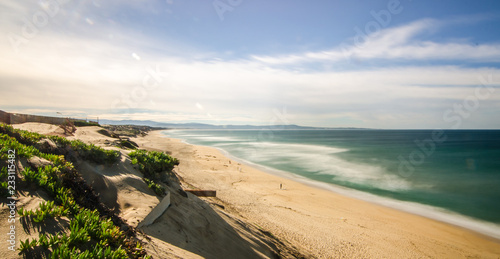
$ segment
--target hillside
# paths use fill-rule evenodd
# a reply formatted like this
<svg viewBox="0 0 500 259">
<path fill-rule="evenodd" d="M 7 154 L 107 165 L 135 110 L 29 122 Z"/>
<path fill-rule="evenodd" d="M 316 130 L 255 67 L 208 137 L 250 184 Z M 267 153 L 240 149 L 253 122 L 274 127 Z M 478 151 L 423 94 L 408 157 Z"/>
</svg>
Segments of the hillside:
<svg viewBox="0 0 500 259">
<path fill-rule="evenodd" d="M 138 165 L 133 165 L 130 155 L 133 149 L 122 149 L 113 144 L 116 138 L 103 135 L 101 127 L 78 127 L 74 135 L 63 139 L 59 128 L 50 124 L 32 123 L 15 125 L 16 128 L 42 133 L 47 135 L 32 135 L 25 131 L 14 131 L 2 125 L 4 139 L 10 139 L 23 148 L 33 147 L 33 154 L 20 157 L 18 164 L 19 194 L 18 208 L 35 212 L 46 202 L 55 201 L 56 208 L 65 208 L 58 198 L 44 187 L 28 179 L 24 170 L 44 170 L 44 163 L 55 163 L 50 161 L 39 164 L 32 162 L 56 155 L 63 156 L 53 158 L 67 164 L 73 177 L 65 180 L 61 184 L 70 190 L 79 209 L 66 214 L 45 219 L 42 224 L 33 221 L 32 217 L 24 216 L 22 221 L 16 223 L 16 228 L 25 230 L 18 232 L 17 240 L 40 240 L 18 256 L 29 256 L 39 250 L 48 255 L 62 248 L 55 244 L 44 248 L 42 236 L 55 237 L 67 232 L 70 237 L 75 230 L 69 228 L 81 210 L 88 211 L 96 210 L 102 220 L 111 220 L 118 230 L 117 235 L 124 239 L 122 248 L 118 247 L 121 241 L 112 242 L 110 248 L 121 253 L 127 253 L 128 257 L 143 258 L 148 255 L 158 258 L 287 258 L 300 257 L 300 254 L 258 227 L 247 223 L 239 216 L 227 210 L 214 198 L 200 198 L 183 190 L 190 185 L 177 178 L 174 170 L 161 172 L 162 177 L 157 178 L 154 186 L 145 182 L 145 174 L 138 170 Z M 138 227 L 145 218 L 163 199 L 164 193 L 168 193 L 170 198 L 170 206 L 152 225 Z M 89 155 L 82 150 L 112 155 L 108 162 Z M 77 249 L 81 253 L 85 251 L 95 252 L 87 246 L 69 242 L 69 247 Z M 3 222 L 7 222 L 8 208 L 3 206 L 0 213 Z M 8 232 L 8 225 L 2 223 L 0 231 Z M 81 141 L 78 147 L 65 141 Z M 166 192 L 158 194 L 155 190 L 155 185 Z M 2 258 L 9 258 L 11 253 L 3 251 Z M 3 147 L 10 145 L 3 142 Z M 137 245 L 139 250 L 132 249 Z M 131 244 L 129 248 L 124 244 Z M 57 176 L 54 181 L 59 181 Z M 91 203 L 87 202 L 90 197 Z"/>
</svg>

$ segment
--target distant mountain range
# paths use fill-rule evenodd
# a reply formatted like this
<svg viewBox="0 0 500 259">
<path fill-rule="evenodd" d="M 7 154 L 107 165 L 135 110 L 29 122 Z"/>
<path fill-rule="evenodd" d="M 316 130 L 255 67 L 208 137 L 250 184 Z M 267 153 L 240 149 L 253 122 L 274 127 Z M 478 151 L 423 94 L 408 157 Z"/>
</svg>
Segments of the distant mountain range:
<svg viewBox="0 0 500 259">
<path fill-rule="evenodd" d="M 103 119 L 99 120 L 99 124 L 116 125 L 140 125 L 145 126 L 165 128 L 172 129 L 230 129 L 235 130 L 242 129 L 251 130 L 270 129 L 277 130 L 275 129 L 286 130 L 309 130 L 332 129 L 359 129 L 357 128 L 336 128 L 316 127 L 312 127 L 293 125 L 263 125 L 259 126 L 251 125 L 217 125 L 198 123 L 167 123 L 157 122 L 149 120 L 110 120 Z"/>
</svg>

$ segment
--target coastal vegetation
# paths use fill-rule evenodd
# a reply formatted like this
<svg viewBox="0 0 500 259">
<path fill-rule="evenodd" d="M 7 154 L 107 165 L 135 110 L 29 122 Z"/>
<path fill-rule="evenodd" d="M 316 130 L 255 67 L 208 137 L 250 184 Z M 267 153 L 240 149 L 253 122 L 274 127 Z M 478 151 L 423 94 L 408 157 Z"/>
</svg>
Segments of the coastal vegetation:
<svg viewBox="0 0 500 259">
<path fill-rule="evenodd" d="M 115 150 L 107 150 L 92 144 L 87 144 L 79 140 L 69 140 L 63 137 L 57 136 L 46 136 L 38 133 L 15 129 L 11 126 L 2 124 L 0 126 L 0 133 L 4 142 L 9 143 L 13 149 L 19 148 L 18 153 L 24 154 L 29 157 L 33 155 L 40 156 L 42 152 L 40 151 L 45 151 L 44 158 L 48 160 L 54 155 L 49 152 L 52 152 L 61 155 L 66 155 L 70 160 L 78 158 L 101 164 L 104 163 L 112 163 L 117 162 L 120 156 L 119 152 Z M 42 140 L 50 140 L 55 146 L 53 145 L 41 143 Z M 13 138 L 9 140 L 3 136 L 9 136 Z M 20 148 L 20 145 L 25 145 L 27 148 Z M 3 157 L 8 152 L 2 152 Z M 14 138 L 17 141 L 12 142 Z"/>
<path fill-rule="evenodd" d="M 77 120 L 73 121 L 74 126 L 78 127 L 91 126 L 100 126 L 97 122 L 89 121 L 88 121 Z"/>
<path fill-rule="evenodd" d="M 132 164 L 137 165 L 140 172 L 142 172 L 144 176 L 143 180 L 148 184 L 148 187 L 152 189 L 157 195 L 162 196 L 165 194 L 165 188 L 158 183 L 158 181 L 167 177 L 173 177 L 172 171 L 175 166 L 179 164 L 178 160 L 163 152 L 154 151 L 138 150 L 134 150 L 129 155 L 132 160 Z"/>
<path fill-rule="evenodd" d="M 14 129 L 9 125 L 0 124 L 0 156 L 1 164 L 8 160 L 8 150 L 15 150 L 16 160 L 41 159 L 45 160 L 44 164 L 16 163 L 19 167 L 19 180 L 16 187 L 17 193 L 8 192 L 7 185 L 3 185 L 8 175 L 5 165 L 0 175 L 2 181 L 1 192 L 4 197 L 18 195 L 20 185 L 26 189 L 43 190 L 53 199 L 40 203 L 35 210 L 27 210 L 19 208 L 18 213 L 25 229 L 35 225 L 43 229 L 47 220 L 63 217 L 69 221 L 69 227 L 51 235 L 40 230 L 38 237 L 21 241 L 19 250 L 26 258 L 41 252 L 44 258 L 149 258 L 141 244 L 135 237 L 135 232 L 127 227 L 125 232 L 119 228 L 127 225 L 98 200 L 100 199 L 81 177 L 70 160 L 83 159 L 100 164 L 112 163 L 118 160 L 120 153 L 76 140 L 71 141 L 57 136 L 46 136 L 36 133 Z"/>
<path fill-rule="evenodd" d="M 143 178 L 143 179 L 146 183 L 150 189 L 151 189 L 159 196 L 164 196 L 166 191 L 165 187 L 162 186 L 154 181 L 147 178 Z"/>
<path fill-rule="evenodd" d="M 163 152 L 153 151 L 140 150 L 136 150 L 128 154 L 132 160 L 132 164 L 137 164 L 140 170 L 144 175 L 144 177 L 156 179 L 160 178 L 162 173 L 170 173 L 175 166 L 179 164 L 178 160 Z"/>
</svg>

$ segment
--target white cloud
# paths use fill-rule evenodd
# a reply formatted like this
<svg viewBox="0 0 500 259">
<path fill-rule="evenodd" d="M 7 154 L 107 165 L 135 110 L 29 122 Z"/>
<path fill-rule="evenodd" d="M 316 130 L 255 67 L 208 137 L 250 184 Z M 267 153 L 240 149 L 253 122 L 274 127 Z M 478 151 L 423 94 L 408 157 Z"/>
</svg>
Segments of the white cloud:
<svg viewBox="0 0 500 259">
<path fill-rule="evenodd" d="M 254 59 L 261 62 L 272 64 L 289 64 L 311 62 L 335 62 L 353 59 L 420 60 L 448 60 L 482 62 L 496 62 L 500 61 L 500 44 L 484 44 L 478 45 L 470 43 L 458 42 L 436 42 L 421 40 L 417 38 L 418 35 L 436 30 L 438 28 L 444 26 L 442 22 L 431 19 L 423 19 L 408 24 L 397 27 L 384 29 L 370 35 L 362 34 L 357 35 L 349 41 L 352 44 L 346 44 L 329 50 L 288 55 L 275 57 L 265 56 L 253 56 Z"/>
</svg>

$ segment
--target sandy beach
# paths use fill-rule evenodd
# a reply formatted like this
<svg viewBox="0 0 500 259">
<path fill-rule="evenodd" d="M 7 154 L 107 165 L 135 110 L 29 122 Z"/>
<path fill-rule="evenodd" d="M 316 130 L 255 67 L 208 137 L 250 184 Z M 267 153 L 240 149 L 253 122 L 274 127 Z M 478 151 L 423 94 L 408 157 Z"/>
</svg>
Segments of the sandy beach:
<svg viewBox="0 0 500 259">
<path fill-rule="evenodd" d="M 171 194 L 171 206 L 152 225 L 138 228 L 145 235 L 142 239 L 149 254 L 156 258 L 278 258 L 295 258 L 299 257 L 312 258 L 500 258 L 500 241 L 462 228 L 335 193 L 271 174 L 231 159 L 214 148 L 190 145 L 176 139 L 167 138 L 159 131 L 153 131 L 145 136 L 132 138 L 142 149 L 164 151 L 179 159 L 180 163 L 174 170 L 181 183 L 172 182 L 166 187 Z M 119 149 L 108 144 L 115 140 L 98 133 L 100 127 L 80 127 L 70 139 L 78 139 L 110 149 L 121 150 L 121 160 L 115 164 L 104 166 L 82 161 L 75 164 L 79 172 L 100 196 L 101 201 L 114 210 L 130 226 L 136 228 L 161 200 L 142 180 L 142 175 L 131 163 L 128 154 L 131 150 Z M 15 124 L 16 128 L 47 134 L 60 134 L 60 129 L 53 125 L 36 123 Z M 22 195 L 18 206 L 33 208 L 42 201 L 49 199 L 42 192 L 34 194 Z M 181 190 L 194 189 L 217 190 L 217 198 L 204 198 L 185 193 Z M 19 240 L 36 237 L 38 232 L 19 232 Z M 4 218 L 8 211 L 3 207 L 0 213 Z M 0 230 L 5 231 L 6 225 L 0 225 Z M 12 255 L 5 251 L 1 251 L 2 255 Z M 62 219 L 62 226 L 68 220 Z"/>
<path fill-rule="evenodd" d="M 178 140 L 164 137 L 160 131 L 153 131 L 148 136 L 134 139 L 142 148 L 166 151 L 181 161 L 175 171 L 182 179 L 182 183 L 193 188 L 217 190 L 217 198 L 204 198 L 208 200 L 216 199 L 218 203 L 222 203 L 227 211 L 238 214 L 248 222 L 268 231 L 278 238 L 287 241 L 305 254 L 320 258 L 500 258 L 500 241 L 471 231 L 423 217 L 344 196 L 267 173 L 229 159 L 216 149 L 208 147 L 189 145 Z"/>
</svg>

